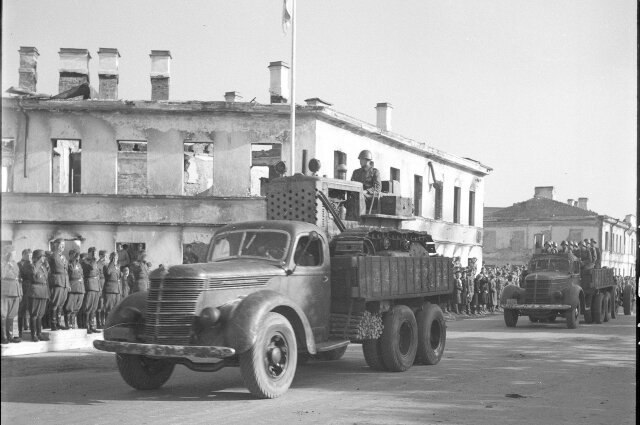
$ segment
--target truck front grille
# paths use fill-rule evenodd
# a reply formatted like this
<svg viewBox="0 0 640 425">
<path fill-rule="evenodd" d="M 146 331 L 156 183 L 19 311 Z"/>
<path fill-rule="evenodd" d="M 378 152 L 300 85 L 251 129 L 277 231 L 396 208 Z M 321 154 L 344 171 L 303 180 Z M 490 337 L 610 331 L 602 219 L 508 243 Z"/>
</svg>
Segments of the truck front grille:
<svg viewBox="0 0 640 425">
<path fill-rule="evenodd" d="M 200 295 L 205 289 L 206 279 L 151 279 L 147 302 L 144 338 L 146 343 L 173 345 L 187 345 L 190 341 L 190 335 L 193 323 L 196 316 L 196 303 Z"/>
<path fill-rule="evenodd" d="M 548 304 L 552 303 L 550 291 L 551 282 L 545 281 L 533 280 L 527 282 L 525 290 L 525 304 Z"/>
</svg>

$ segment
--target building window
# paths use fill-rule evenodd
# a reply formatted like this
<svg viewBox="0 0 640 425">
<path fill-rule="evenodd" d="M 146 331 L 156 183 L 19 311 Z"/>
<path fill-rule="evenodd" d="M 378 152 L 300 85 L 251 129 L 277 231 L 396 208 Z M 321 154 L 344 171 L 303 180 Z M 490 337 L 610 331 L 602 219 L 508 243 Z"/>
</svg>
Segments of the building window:
<svg viewBox="0 0 640 425">
<path fill-rule="evenodd" d="M 413 198 L 414 206 L 414 216 L 422 216 L 422 207 L 423 177 L 419 175 L 414 175 L 414 200 Z M 398 176 L 399 179 L 399 173 Z"/>
<path fill-rule="evenodd" d="M 53 139 L 52 144 L 52 193 L 81 193 L 81 140 Z"/>
<path fill-rule="evenodd" d="M 1 188 L 1 192 L 13 192 L 13 174 L 15 150 L 15 139 L 2 138 L 2 144 L 1 159 L 2 163 Z"/>
<path fill-rule="evenodd" d="M 213 143 L 184 142 L 184 161 L 183 184 L 183 195 L 190 196 L 208 196 L 212 195 L 213 183 Z"/>
<path fill-rule="evenodd" d="M 543 233 L 539 234 L 535 234 L 534 237 L 534 249 L 542 249 L 544 245 L 545 239 L 546 241 L 545 234 Z"/>
<path fill-rule="evenodd" d="M 453 222 L 456 223 L 460 223 L 460 196 L 461 192 L 460 187 L 455 186 L 454 189 L 454 196 L 453 217 Z"/>
<path fill-rule="evenodd" d="M 570 229 L 569 232 L 568 240 L 578 242 L 582 241 L 582 239 L 583 229 Z"/>
<path fill-rule="evenodd" d="M 513 231 L 511 235 L 510 245 L 510 249 L 513 251 L 519 251 L 524 249 L 524 231 Z"/>
<path fill-rule="evenodd" d="M 281 160 L 281 144 L 251 144 L 251 165 L 250 169 L 251 175 L 251 179 L 250 196 L 264 196 L 264 186 L 271 178 L 279 177 L 274 168 L 275 164 Z"/>
<path fill-rule="evenodd" d="M 390 180 L 392 180 L 400 182 L 400 170 L 396 168 L 392 167 L 390 167 Z"/>
<path fill-rule="evenodd" d="M 117 190 L 117 194 L 140 195 L 144 195 L 148 193 L 147 175 L 147 142 L 138 140 L 122 140 L 117 142 L 118 146 L 117 169 L 118 173 Z"/>
<path fill-rule="evenodd" d="M 605 239 L 604 237 L 605 243 L 605 248 L 604 246 L 605 251 L 609 251 L 610 247 L 609 232 L 605 232 Z"/>
<path fill-rule="evenodd" d="M 119 257 L 119 264 L 122 266 L 127 266 L 137 260 L 140 253 L 146 250 L 146 244 L 143 242 L 116 242 L 116 249 L 118 253 Z"/>
<path fill-rule="evenodd" d="M 469 223 L 470 227 L 475 225 L 475 191 L 470 191 L 469 194 Z"/>
<path fill-rule="evenodd" d="M 434 196 L 435 202 L 434 215 L 434 219 L 438 220 L 442 220 L 443 200 L 443 186 L 442 182 L 435 182 L 434 185 L 435 192 Z"/>
<path fill-rule="evenodd" d="M 347 157 L 346 153 L 339 151 L 334 151 L 334 178 L 339 179 L 346 179 L 346 172 L 339 169 L 346 167 L 347 161 Z M 342 165 L 345 167 L 340 167 Z"/>
<path fill-rule="evenodd" d="M 484 250 L 488 252 L 495 252 L 497 247 L 496 246 L 496 232 L 494 231 L 486 231 L 485 229 L 484 233 L 484 237 L 483 250 Z"/>
</svg>

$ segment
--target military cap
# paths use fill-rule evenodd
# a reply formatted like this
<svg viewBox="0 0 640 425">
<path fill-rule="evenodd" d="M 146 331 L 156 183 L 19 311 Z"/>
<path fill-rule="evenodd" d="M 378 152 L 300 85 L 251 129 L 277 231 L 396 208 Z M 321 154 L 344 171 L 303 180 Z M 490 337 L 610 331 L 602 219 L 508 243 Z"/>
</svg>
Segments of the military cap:
<svg viewBox="0 0 640 425">
<path fill-rule="evenodd" d="M 567 241 L 563 240 L 561 243 L 562 246 L 567 245 Z"/>
<path fill-rule="evenodd" d="M 362 151 L 361 151 L 358 157 L 358 159 L 364 159 L 371 160 L 373 159 L 372 154 L 369 150 L 364 150 Z"/>
<path fill-rule="evenodd" d="M 586 246 L 584 242 L 585 241 L 580 241 L 579 244 L 579 246 Z"/>
<path fill-rule="evenodd" d="M 74 249 L 71 249 L 68 254 L 70 258 L 74 256 L 79 252 Z"/>
<path fill-rule="evenodd" d="M 555 247 L 557 247 L 557 243 L 555 242 L 556 241 L 552 242 L 552 245 Z"/>
<path fill-rule="evenodd" d="M 22 256 L 32 253 L 32 250 L 29 248 L 25 248 L 27 249 L 23 249 L 21 253 L 22 255 Z"/>
<path fill-rule="evenodd" d="M 544 246 L 550 246 L 550 242 L 548 241 L 547 240 L 544 244 Z"/>
<path fill-rule="evenodd" d="M 592 245 L 595 244 L 597 244 L 597 242 L 592 238 L 590 241 Z"/>
<path fill-rule="evenodd" d="M 94 247 L 89 247 L 88 250 L 89 253 L 97 251 L 96 250 L 96 248 Z"/>
<path fill-rule="evenodd" d="M 106 255 L 107 251 L 105 250 L 99 250 L 99 255 L 102 256 L 102 255 Z"/>
<path fill-rule="evenodd" d="M 32 258 L 34 262 L 36 261 L 45 255 L 45 253 L 44 251 L 40 249 L 37 249 L 33 251 L 33 253 Z"/>
</svg>

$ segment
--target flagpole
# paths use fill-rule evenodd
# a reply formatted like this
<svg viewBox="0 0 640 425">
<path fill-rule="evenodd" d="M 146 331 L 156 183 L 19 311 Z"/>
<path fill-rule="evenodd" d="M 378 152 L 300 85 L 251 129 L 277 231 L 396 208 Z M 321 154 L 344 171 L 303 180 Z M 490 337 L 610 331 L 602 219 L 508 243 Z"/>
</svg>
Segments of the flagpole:
<svg viewBox="0 0 640 425">
<path fill-rule="evenodd" d="M 291 144 L 290 163 L 291 175 L 295 175 L 295 61 L 296 39 L 296 19 L 295 6 L 296 0 L 291 0 L 291 25 L 292 31 L 291 54 L 291 70 L 290 93 L 291 115 L 291 124 L 290 135 Z"/>
</svg>

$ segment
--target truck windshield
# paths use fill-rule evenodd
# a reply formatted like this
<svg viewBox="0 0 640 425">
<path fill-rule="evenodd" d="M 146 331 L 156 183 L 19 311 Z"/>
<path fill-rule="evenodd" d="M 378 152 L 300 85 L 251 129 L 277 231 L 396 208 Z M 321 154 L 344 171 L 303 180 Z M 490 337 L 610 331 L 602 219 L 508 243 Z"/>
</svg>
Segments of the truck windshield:
<svg viewBox="0 0 640 425">
<path fill-rule="evenodd" d="M 529 268 L 530 271 L 552 271 L 569 272 L 569 263 L 567 260 L 554 258 L 549 258 L 545 259 L 540 259 L 532 261 Z"/>
<path fill-rule="evenodd" d="M 289 248 L 289 236 L 287 232 L 268 230 L 244 230 L 221 233 L 215 236 L 213 242 L 213 247 L 210 261 L 214 262 L 226 259 L 245 257 L 280 261 L 284 260 Z"/>
</svg>

